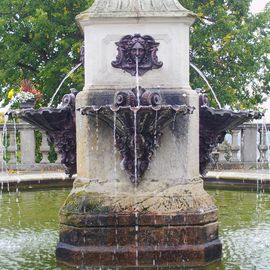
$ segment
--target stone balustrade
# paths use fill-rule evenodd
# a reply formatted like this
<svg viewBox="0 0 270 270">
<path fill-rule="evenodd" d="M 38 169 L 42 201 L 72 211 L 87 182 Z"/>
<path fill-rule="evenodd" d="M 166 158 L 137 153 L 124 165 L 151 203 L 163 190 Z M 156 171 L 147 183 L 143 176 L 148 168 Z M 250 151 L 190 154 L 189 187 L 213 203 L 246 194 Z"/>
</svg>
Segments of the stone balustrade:
<svg viewBox="0 0 270 270">
<path fill-rule="evenodd" d="M 215 164 L 210 166 L 211 168 L 222 169 L 252 168 L 267 168 L 270 161 L 269 153 L 270 141 L 270 124 L 260 124 L 248 123 L 240 126 L 236 129 L 232 130 L 226 135 L 225 140 L 222 144 L 218 145 L 217 149 L 213 153 L 213 159 Z"/>
<path fill-rule="evenodd" d="M 2 171 L 9 170 L 35 171 L 44 170 L 63 170 L 63 166 L 60 162 L 61 158 L 54 146 L 48 144 L 47 137 L 46 133 L 25 122 L 20 122 L 15 124 L 11 122 L 7 124 L 5 130 L 3 124 L 0 124 L 0 164 Z"/>
<path fill-rule="evenodd" d="M 0 169 L 15 170 L 14 169 L 35 171 L 36 170 L 62 170 L 63 166 L 60 164 L 61 158 L 56 149 L 48 144 L 46 132 L 37 129 L 28 123 L 20 122 L 14 127 L 14 123 L 8 123 L 6 127 L 6 131 L 7 136 L 3 137 L 3 124 L 0 124 Z M 224 169 L 245 168 L 267 167 L 270 160 L 269 152 L 270 142 L 270 124 L 244 124 L 226 134 L 225 141 L 221 143 L 213 153 L 213 159 L 215 163 L 210 168 Z"/>
</svg>

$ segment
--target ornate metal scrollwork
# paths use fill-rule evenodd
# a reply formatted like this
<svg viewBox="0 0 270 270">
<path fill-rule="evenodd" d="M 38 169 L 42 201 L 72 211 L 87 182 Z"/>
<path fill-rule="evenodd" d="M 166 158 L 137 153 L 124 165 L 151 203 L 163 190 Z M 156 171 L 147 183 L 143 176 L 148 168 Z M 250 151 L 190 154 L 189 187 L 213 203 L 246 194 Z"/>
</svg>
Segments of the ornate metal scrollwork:
<svg viewBox="0 0 270 270">
<path fill-rule="evenodd" d="M 159 43 L 156 42 L 152 37 L 148 35 L 142 36 L 138 34 L 133 35 L 135 36 L 129 35 L 124 36 L 119 42 L 116 42 L 118 53 L 116 60 L 111 63 L 113 67 L 125 70 L 133 76 L 137 75 L 136 74 L 136 57 L 138 64 L 138 75 L 141 76 L 148 71 L 154 69 L 158 69 L 162 67 L 163 63 L 159 61 L 156 54 L 158 50 Z"/>
</svg>

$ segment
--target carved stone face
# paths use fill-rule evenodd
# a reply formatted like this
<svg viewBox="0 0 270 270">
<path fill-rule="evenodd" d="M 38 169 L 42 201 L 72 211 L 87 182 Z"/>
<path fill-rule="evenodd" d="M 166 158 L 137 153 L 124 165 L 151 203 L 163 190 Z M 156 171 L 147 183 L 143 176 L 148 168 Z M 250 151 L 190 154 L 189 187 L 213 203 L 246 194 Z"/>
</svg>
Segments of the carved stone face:
<svg viewBox="0 0 270 270">
<path fill-rule="evenodd" d="M 158 69 L 162 67 L 163 63 L 158 61 L 158 58 L 156 54 L 159 44 L 152 37 L 148 35 L 142 36 L 139 33 L 134 35 L 127 35 L 122 38 L 119 42 L 115 42 L 118 48 L 118 55 L 116 56 L 116 60 L 111 63 L 114 68 L 118 68 L 128 72 L 133 76 L 136 76 L 136 59 L 138 59 L 138 73 L 140 77 L 149 70 Z"/>
<path fill-rule="evenodd" d="M 130 53 L 131 55 L 132 60 L 136 63 L 136 58 L 138 58 L 138 63 L 141 63 L 143 61 L 145 54 L 145 49 L 141 43 L 137 42 L 136 42 L 131 49 Z"/>
</svg>

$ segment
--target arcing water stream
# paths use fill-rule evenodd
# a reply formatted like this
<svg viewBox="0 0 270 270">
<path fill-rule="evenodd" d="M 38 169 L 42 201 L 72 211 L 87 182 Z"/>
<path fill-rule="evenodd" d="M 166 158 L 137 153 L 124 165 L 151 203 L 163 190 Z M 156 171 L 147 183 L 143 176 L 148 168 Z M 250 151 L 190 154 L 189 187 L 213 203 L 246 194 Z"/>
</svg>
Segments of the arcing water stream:
<svg viewBox="0 0 270 270">
<path fill-rule="evenodd" d="M 67 79 L 82 65 L 82 62 L 80 62 L 80 63 L 73 67 L 70 71 L 63 79 L 60 83 L 56 90 L 55 91 L 53 95 L 48 104 L 48 107 L 51 107 L 55 98 L 63 84 L 66 80 Z"/>
<path fill-rule="evenodd" d="M 212 94 L 220 110 L 222 108 L 220 102 L 219 102 L 215 93 L 212 87 L 203 73 L 199 68 L 192 63 L 190 61 L 190 66 L 196 71 L 205 82 L 211 91 Z"/>
</svg>

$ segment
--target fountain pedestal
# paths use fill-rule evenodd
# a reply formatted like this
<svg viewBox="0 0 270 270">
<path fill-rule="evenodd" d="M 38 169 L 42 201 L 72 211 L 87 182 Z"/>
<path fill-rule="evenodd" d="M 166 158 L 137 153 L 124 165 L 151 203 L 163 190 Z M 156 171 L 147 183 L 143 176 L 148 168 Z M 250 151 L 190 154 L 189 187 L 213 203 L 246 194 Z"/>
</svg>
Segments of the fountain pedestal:
<svg viewBox="0 0 270 270">
<path fill-rule="evenodd" d="M 76 98 L 76 108 L 79 110 L 76 115 L 77 143 L 77 177 L 71 192 L 60 212 L 60 239 L 56 252 L 58 261 L 73 265 L 132 267 L 181 266 L 201 266 L 221 258 L 221 244 L 218 237 L 217 210 L 210 197 L 203 189 L 203 183 L 199 173 L 199 106 L 198 95 L 189 87 L 189 28 L 194 20 L 194 15 L 185 9 L 175 0 L 152 0 L 128 1 L 96 0 L 90 9 L 79 15 L 77 19 L 85 34 L 85 88 Z M 118 91 L 129 93 L 132 88 L 138 89 L 136 82 L 151 93 L 158 92 L 162 100 L 160 107 L 139 108 L 138 98 L 134 105 L 128 98 L 131 114 L 124 105 L 117 111 L 113 109 Z M 130 166 L 127 161 L 131 160 L 138 156 L 138 171 L 133 173 L 134 164 Z M 157 122 L 150 117 L 143 118 L 143 110 L 152 115 L 155 108 L 157 112 Z M 138 67 L 139 78 L 135 78 L 136 69 L 133 55 L 139 58 Z M 145 160 L 141 158 L 145 152 L 145 148 L 150 149 L 143 170 L 142 165 Z M 173 111 L 176 106 L 186 106 L 186 110 Z M 117 128 L 111 123 L 115 117 L 117 124 Z M 115 142 L 120 138 L 123 145 Z M 193 106 L 196 110 L 191 114 Z M 155 133 L 158 139 L 155 143 Z"/>
</svg>

